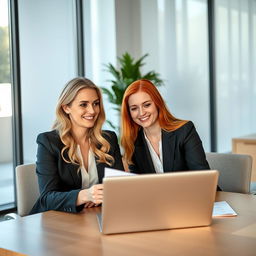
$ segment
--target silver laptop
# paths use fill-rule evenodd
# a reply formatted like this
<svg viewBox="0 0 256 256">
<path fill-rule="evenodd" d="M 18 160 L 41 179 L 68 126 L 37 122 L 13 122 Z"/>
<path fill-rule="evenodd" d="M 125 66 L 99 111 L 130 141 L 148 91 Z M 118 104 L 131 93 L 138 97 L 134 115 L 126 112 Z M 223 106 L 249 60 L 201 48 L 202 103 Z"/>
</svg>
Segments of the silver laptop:
<svg viewBox="0 0 256 256">
<path fill-rule="evenodd" d="M 212 220 L 212 212 L 214 203 L 218 178 L 218 171 L 214 170 L 201 170 L 199 171 L 192 171 L 178 172 L 159 174 L 151 174 L 120 177 L 114 177 L 104 178 L 103 182 L 104 186 L 104 195 L 102 208 L 102 212 L 97 216 L 99 221 L 100 229 L 103 234 L 108 234 L 133 232 L 193 227 L 210 225 Z"/>
</svg>

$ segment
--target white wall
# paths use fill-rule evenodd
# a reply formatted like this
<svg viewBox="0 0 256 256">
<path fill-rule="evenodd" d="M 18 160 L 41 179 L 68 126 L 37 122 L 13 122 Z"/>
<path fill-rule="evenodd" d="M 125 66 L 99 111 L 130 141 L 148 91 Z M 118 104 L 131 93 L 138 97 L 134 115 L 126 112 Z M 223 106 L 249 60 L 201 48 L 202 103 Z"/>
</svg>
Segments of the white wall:
<svg viewBox="0 0 256 256">
<path fill-rule="evenodd" d="M 36 138 L 38 133 L 50 130 L 55 117 L 55 106 L 59 95 L 65 83 L 76 75 L 76 59 L 75 22 L 73 1 L 67 0 L 46 0 L 42 1 L 36 0 L 24 0 L 19 2 L 19 20 L 20 42 L 21 76 L 21 90 L 22 112 L 23 136 L 24 158 L 24 162 L 34 162 L 36 158 Z"/>
</svg>

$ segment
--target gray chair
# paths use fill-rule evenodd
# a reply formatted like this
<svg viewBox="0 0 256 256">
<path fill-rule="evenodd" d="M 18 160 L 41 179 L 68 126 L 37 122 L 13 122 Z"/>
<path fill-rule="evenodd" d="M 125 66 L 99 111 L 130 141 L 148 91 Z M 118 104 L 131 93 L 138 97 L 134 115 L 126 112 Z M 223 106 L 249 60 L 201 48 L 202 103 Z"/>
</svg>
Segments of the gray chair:
<svg viewBox="0 0 256 256">
<path fill-rule="evenodd" d="M 220 175 L 218 184 L 223 191 L 232 192 L 244 193 L 246 194 L 250 193 L 250 187 L 252 167 L 252 157 L 248 155 L 235 154 L 225 153 L 206 153 L 206 157 L 211 169 L 214 169 L 218 170 Z"/>
<path fill-rule="evenodd" d="M 25 165 L 20 165 L 16 167 L 16 183 L 17 205 L 17 214 L 13 213 L 7 214 L 5 215 L 5 219 L 11 219 L 21 217 L 28 215 L 34 204 L 38 198 L 39 196 L 39 189 L 36 172 L 36 165 L 34 164 L 23 164 Z"/>
</svg>

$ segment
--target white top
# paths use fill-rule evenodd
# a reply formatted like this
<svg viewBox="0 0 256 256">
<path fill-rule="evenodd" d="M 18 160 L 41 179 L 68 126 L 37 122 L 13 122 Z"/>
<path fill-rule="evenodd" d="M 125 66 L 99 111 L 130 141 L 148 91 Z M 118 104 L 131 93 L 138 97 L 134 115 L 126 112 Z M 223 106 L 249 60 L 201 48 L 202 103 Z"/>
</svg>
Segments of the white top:
<svg viewBox="0 0 256 256">
<path fill-rule="evenodd" d="M 80 147 L 78 144 L 77 152 L 82 161 L 81 173 L 82 179 L 82 189 L 86 189 L 90 187 L 95 184 L 98 184 L 99 180 L 98 179 L 98 175 L 97 171 L 96 162 L 93 152 L 89 148 L 88 157 L 88 171 L 86 170 L 84 166 L 83 159 L 80 148 Z"/>
<path fill-rule="evenodd" d="M 160 157 L 158 156 L 146 135 L 144 131 L 144 136 L 146 140 L 149 150 L 151 157 L 156 173 L 163 173 L 163 166 L 162 149 L 162 139 L 160 139 L 159 144 L 159 149 Z"/>
</svg>

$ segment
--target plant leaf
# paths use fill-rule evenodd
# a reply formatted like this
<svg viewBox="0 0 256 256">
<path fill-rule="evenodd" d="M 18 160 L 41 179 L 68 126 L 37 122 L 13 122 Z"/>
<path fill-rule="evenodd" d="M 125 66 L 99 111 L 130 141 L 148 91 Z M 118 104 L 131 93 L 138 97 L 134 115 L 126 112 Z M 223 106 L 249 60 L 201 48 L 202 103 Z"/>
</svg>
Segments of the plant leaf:
<svg viewBox="0 0 256 256">
<path fill-rule="evenodd" d="M 160 78 L 160 74 L 154 71 L 150 71 L 145 74 L 141 74 L 141 67 L 145 65 L 145 58 L 149 56 L 148 54 L 145 54 L 136 61 L 127 51 L 122 56 L 117 58 L 118 63 L 121 67 L 119 69 L 115 68 L 111 63 L 105 64 L 106 70 L 115 78 L 107 81 L 111 83 L 111 89 L 102 88 L 102 92 L 108 96 L 110 102 L 117 106 L 113 108 L 120 112 L 121 105 L 123 96 L 126 89 L 131 83 L 139 79 L 147 79 L 153 82 L 156 86 L 160 86 L 164 84 L 163 80 Z"/>
<path fill-rule="evenodd" d="M 143 79 L 147 79 L 151 81 L 157 86 L 161 86 L 163 85 L 163 81 L 164 80 L 160 79 L 160 75 L 157 73 L 153 71 L 151 71 L 149 72 L 144 75 L 143 74 Z"/>
<path fill-rule="evenodd" d="M 115 94 L 114 94 L 108 89 L 104 87 L 100 87 L 103 93 L 107 95 L 108 97 L 110 102 L 114 104 L 116 104 L 116 98 Z"/>
<path fill-rule="evenodd" d="M 110 120 L 106 120 L 106 123 L 110 125 L 109 126 L 115 130 L 116 130 L 117 126 L 114 125 Z"/>
<path fill-rule="evenodd" d="M 115 78 L 115 79 L 120 80 L 121 76 L 120 78 L 120 72 L 117 70 L 115 68 L 112 64 L 109 63 L 108 65 L 105 65 L 107 69 L 106 70 L 110 72 Z"/>
<path fill-rule="evenodd" d="M 113 92 L 114 91 L 116 99 L 115 100 L 115 104 L 117 105 L 121 105 L 123 96 L 125 89 L 122 89 L 124 88 L 119 86 L 113 85 L 112 88 Z"/>
</svg>

